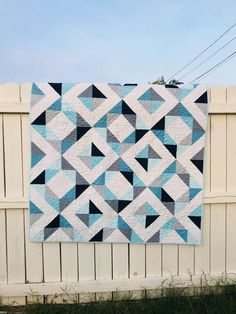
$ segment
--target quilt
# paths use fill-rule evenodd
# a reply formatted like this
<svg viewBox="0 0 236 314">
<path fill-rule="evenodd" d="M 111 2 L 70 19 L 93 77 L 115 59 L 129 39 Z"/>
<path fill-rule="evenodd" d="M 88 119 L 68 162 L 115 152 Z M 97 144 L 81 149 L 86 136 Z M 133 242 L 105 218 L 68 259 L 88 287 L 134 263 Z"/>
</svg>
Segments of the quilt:
<svg viewBox="0 0 236 314">
<path fill-rule="evenodd" d="M 207 123 L 207 89 L 200 85 L 189 87 L 183 86 L 146 84 L 32 83 L 32 88 L 30 113 L 31 157 L 29 214 L 30 220 L 30 240 L 38 242 L 103 242 L 200 244 L 203 206 L 203 170 L 205 139 Z"/>
</svg>

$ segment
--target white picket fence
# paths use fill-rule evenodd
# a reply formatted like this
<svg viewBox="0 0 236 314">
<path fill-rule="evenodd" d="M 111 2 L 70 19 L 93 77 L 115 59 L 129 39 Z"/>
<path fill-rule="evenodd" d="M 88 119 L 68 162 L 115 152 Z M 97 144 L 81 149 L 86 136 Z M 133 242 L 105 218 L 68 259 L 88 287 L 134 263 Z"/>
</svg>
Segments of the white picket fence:
<svg viewBox="0 0 236 314">
<path fill-rule="evenodd" d="M 31 84 L 19 84 L 11 83 L 0 85 L 0 294 L 3 303 L 24 304 L 35 300 L 35 295 L 39 295 L 38 302 L 44 302 L 45 298 L 59 302 L 77 300 L 81 301 L 112 298 L 117 290 L 126 296 L 132 290 L 132 297 L 139 297 L 143 289 L 153 289 L 171 280 L 171 275 L 175 275 L 175 280 L 187 284 L 191 275 L 193 281 L 198 282 L 204 273 L 210 276 L 219 276 L 226 272 L 231 274 L 236 272 L 236 127 L 236 86 L 227 88 L 215 87 L 209 90 L 210 103 L 209 108 L 209 118 L 205 159 L 205 187 L 204 194 L 203 241 L 201 246 L 185 245 L 134 244 L 50 243 L 29 243 L 28 211 L 29 136 L 29 126 L 28 115 Z"/>
</svg>

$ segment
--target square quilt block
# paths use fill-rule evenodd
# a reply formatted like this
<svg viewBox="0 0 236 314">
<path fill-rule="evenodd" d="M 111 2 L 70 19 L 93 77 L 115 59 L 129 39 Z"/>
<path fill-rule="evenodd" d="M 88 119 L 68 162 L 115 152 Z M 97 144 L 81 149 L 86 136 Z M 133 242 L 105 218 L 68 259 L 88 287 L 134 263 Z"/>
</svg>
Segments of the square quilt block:
<svg viewBox="0 0 236 314">
<path fill-rule="evenodd" d="M 117 242 L 146 243 L 150 242 L 199 244 L 201 237 L 201 221 L 203 205 L 203 163 L 206 127 L 207 123 L 207 90 L 202 86 L 179 88 L 171 85 L 127 84 L 33 83 L 32 90 L 30 118 L 31 128 L 31 168 L 30 191 L 30 236 L 32 241 L 63 242 Z"/>
</svg>

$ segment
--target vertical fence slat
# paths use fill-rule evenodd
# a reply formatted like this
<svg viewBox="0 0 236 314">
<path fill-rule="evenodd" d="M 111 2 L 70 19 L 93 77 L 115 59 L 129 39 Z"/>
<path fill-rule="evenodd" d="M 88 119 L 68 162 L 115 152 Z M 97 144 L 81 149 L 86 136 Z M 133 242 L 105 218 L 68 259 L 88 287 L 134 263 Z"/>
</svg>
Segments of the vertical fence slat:
<svg viewBox="0 0 236 314">
<path fill-rule="evenodd" d="M 194 266 L 195 264 L 194 274 L 202 274 L 203 272 L 207 274 L 211 271 L 209 267 L 210 265 L 210 209 L 211 205 L 205 205 L 203 210 L 202 225 L 202 236 L 201 245 L 195 247 L 195 255 Z M 204 187 L 204 192 L 210 192 L 210 183 L 211 177 L 210 179 L 211 156 L 211 151 L 210 147 L 211 143 L 210 141 L 211 129 L 211 119 L 209 115 L 208 119 L 208 123 L 206 137 L 206 141 L 204 157 L 204 175 L 203 179 Z"/>
<path fill-rule="evenodd" d="M 178 273 L 179 275 L 194 274 L 194 246 L 192 245 L 179 245 L 179 259 L 178 268 L 179 266 Z"/>
<path fill-rule="evenodd" d="M 211 118 L 211 191 L 218 192 L 222 192 L 226 191 L 226 115 L 213 115 Z M 225 204 L 212 204 L 211 207 L 211 261 L 210 268 L 211 274 L 217 273 L 221 273 L 225 271 L 225 222 L 226 224 L 225 218 L 226 208 Z M 225 88 L 221 87 L 216 87 L 211 89 L 211 102 L 225 103 L 226 99 L 226 92 Z"/>
<path fill-rule="evenodd" d="M 146 277 L 157 277 L 161 276 L 161 245 L 159 244 L 147 244 L 146 247 Z"/>
<path fill-rule="evenodd" d="M 29 241 L 29 216 L 28 209 L 24 209 L 25 229 L 25 243 L 26 249 L 25 247 L 26 265 L 26 280 L 29 282 L 43 282 L 42 252 L 42 243 L 33 243 Z M 29 179 L 30 159 L 30 155 L 29 150 L 30 146 L 29 129 L 29 116 L 26 114 L 22 114 L 22 143 L 23 165 L 23 188 L 24 196 L 28 197 L 29 193 Z M 29 98 L 30 94 L 31 84 L 22 84 L 20 87 L 20 95 L 22 103 L 29 103 Z M 28 297 L 29 302 L 30 297 Z"/>
<path fill-rule="evenodd" d="M 129 253 L 128 244 L 117 243 L 113 243 L 112 246 L 112 278 L 115 279 L 125 279 L 129 278 Z M 118 298 L 119 299 L 125 298 L 129 296 L 129 292 L 125 291 L 123 293 L 123 291 L 118 293 L 118 292 L 114 294 L 114 299 Z"/>
<path fill-rule="evenodd" d="M 43 252 L 44 272 L 44 281 L 47 282 L 56 282 L 61 281 L 61 277 L 60 252 L 60 247 L 59 243 L 43 243 Z"/>
<path fill-rule="evenodd" d="M 227 191 L 235 195 L 236 187 L 236 142 L 235 138 L 236 130 L 236 115 L 228 115 L 227 118 Z M 229 274 L 236 271 L 236 240 L 235 233 L 236 211 L 236 204 L 227 204 L 227 213 L 226 220 L 227 224 L 226 241 L 227 244 L 226 249 L 226 270 Z M 233 103 L 236 107 L 236 86 L 227 89 L 227 103 Z"/>
<path fill-rule="evenodd" d="M 112 253 L 113 273 L 113 279 L 129 278 L 128 277 L 128 244 L 115 244 L 115 242 L 112 246 Z"/>
<path fill-rule="evenodd" d="M 21 130 L 21 116 L 18 114 L 11 114 L 13 115 L 4 114 L 3 122 L 4 138 L 5 167 L 6 187 L 6 197 L 15 197 L 23 195 L 22 182 L 22 167 L 23 159 L 22 161 Z M 25 251 L 24 238 L 24 220 L 23 209 L 16 209 L 10 210 L 8 209 L 6 214 L 7 228 L 7 257 L 8 279 L 8 283 L 25 283 L 25 256 L 24 249 Z M 2 101 L 7 103 L 8 101 L 19 102 L 20 100 L 19 89 L 19 85 L 13 83 L 11 84 L 4 84 L 1 88 L 1 96 Z M 25 304 L 25 297 L 18 297 L 16 298 L 9 298 L 9 303 Z"/>
<path fill-rule="evenodd" d="M 95 253 L 94 255 L 95 249 L 95 245 L 92 243 L 78 243 L 78 259 L 79 277 L 79 281 L 94 280 L 95 280 Z M 94 293 L 92 294 L 84 293 L 79 295 L 79 301 L 82 302 L 86 302 L 95 301 L 95 295 Z"/>
<path fill-rule="evenodd" d="M 130 257 L 129 255 L 130 261 L 129 265 L 130 267 L 130 271 L 129 269 L 130 274 L 130 278 L 141 278 L 145 277 L 146 273 L 145 265 L 146 257 L 146 253 L 145 244 L 130 244 L 130 251 L 129 249 Z M 132 290 L 131 295 L 131 297 L 135 299 L 136 298 L 141 298 L 143 295 L 143 291 L 137 291 L 133 292 Z"/>
<path fill-rule="evenodd" d="M 162 275 L 164 276 L 177 275 L 178 273 L 178 245 L 172 244 L 164 244 L 162 250 Z"/>
<path fill-rule="evenodd" d="M 74 281 L 74 282 L 78 280 L 78 276 L 77 257 L 77 244 L 75 243 L 62 243 L 61 246 L 61 252 L 62 266 L 61 264 L 62 272 L 62 281 Z"/>
<path fill-rule="evenodd" d="M 1 209 L 3 210 L 0 210 L 0 284 L 6 284 L 7 282 L 7 275 L 6 246 L 6 236 L 5 215 L 5 209 Z M 0 197 L 4 197 L 5 193 L 4 180 L 4 166 L 3 145 L 3 134 L 2 129 L 3 131 L 3 125 L 2 120 L 3 118 L 1 114 L 0 116 Z M 0 87 L 1 89 L 1 84 Z"/>
<path fill-rule="evenodd" d="M 112 269 L 111 248 L 111 244 L 105 243 L 99 243 L 95 244 L 95 251 L 96 271 L 96 279 L 112 279 Z M 112 293 L 97 293 L 96 296 L 97 301 L 102 300 L 107 300 L 112 299 Z"/>
<path fill-rule="evenodd" d="M 76 282 L 78 279 L 78 263 L 77 265 L 78 258 L 77 256 L 78 252 L 77 247 L 77 243 L 61 243 L 61 280 L 65 282 L 71 282 L 69 281 Z M 65 289 L 65 292 L 63 296 L 63 303 L 74 303 L 78 301 L 78 295 L 72 290 Z"/>
<path fill-rule="evenodd" d="M 28 209 L 24 209 L 25 231 L 25 242 L 26 276 L 26 282 L 42 282 L 43 280 L 42 250 L 42 243 L 34 243 L 30 242 L 29 237 L 29 214 Z M 22 128 L 22 140 L 23 174 L 23 193 L 26 198 L 29 194 L 29 180 L 30 158 L 30 154 L 29 150 L 30 146 L 29 129 L 29 114 L 21 114 Z M 29 104 L 30 100 L 31 83 L 26 83 L 20 85 L 20 96 L 21 102 Z M 43 297 L 35 296 L 33 291 L 31 296 L 27 296 L 27 303 L 32 303 L 36 302 L 41 303 L 43 302 Z"/>
</svg>

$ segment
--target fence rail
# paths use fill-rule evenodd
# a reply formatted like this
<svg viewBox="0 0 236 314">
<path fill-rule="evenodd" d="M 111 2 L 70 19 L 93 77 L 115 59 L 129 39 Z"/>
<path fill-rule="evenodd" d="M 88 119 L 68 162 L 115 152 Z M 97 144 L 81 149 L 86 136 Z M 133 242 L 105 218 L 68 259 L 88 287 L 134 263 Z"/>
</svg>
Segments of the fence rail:
<svg viewBox="0 0 236 314">
<path fill-rule="evenodd" d="M 40 294 L 39 302 L 44 302 L 44 295 L 50 295 L 47 300 L 51 300 L 54 294 L 60 295 L 53 300 L 60 303 L 64 299 L 71 300 L 71 296 L 80 301 L 101 299 L 101 292 L 104 299 L 112 298 L 113 292 L 117 290 L 124 290 L 123 295 L 127 295 L 131 289 L 133 297 L 139 297 L 143 287 L 153 289 L 166 279 L 170 279 L 170 274 L 175 275 L 178 282 L 187 283 L 190 273 L 195 282 L 199 281 L 203 272 L 209 276 L 220 276 L 223 272 L 236 273 L 236 144 L 235 136 L 236 132 L 236 86 L 227 88 L 221 87 L 216 87 L 209 89 L 209 116 L 205 157 L 204 214 L 203 218 L 202 245 L 198 246 L 190 245 L 156 244 L 60 243 L 30 243 L 28 236 L 28 203 L 29 125 L 28 116 L 31 84 L 19 84 L 12 83 L 0 85 L 0 294 L 4 303 L 12 303 L 23 304 L 34 301 L 34 294 Z"/>
</svg>

